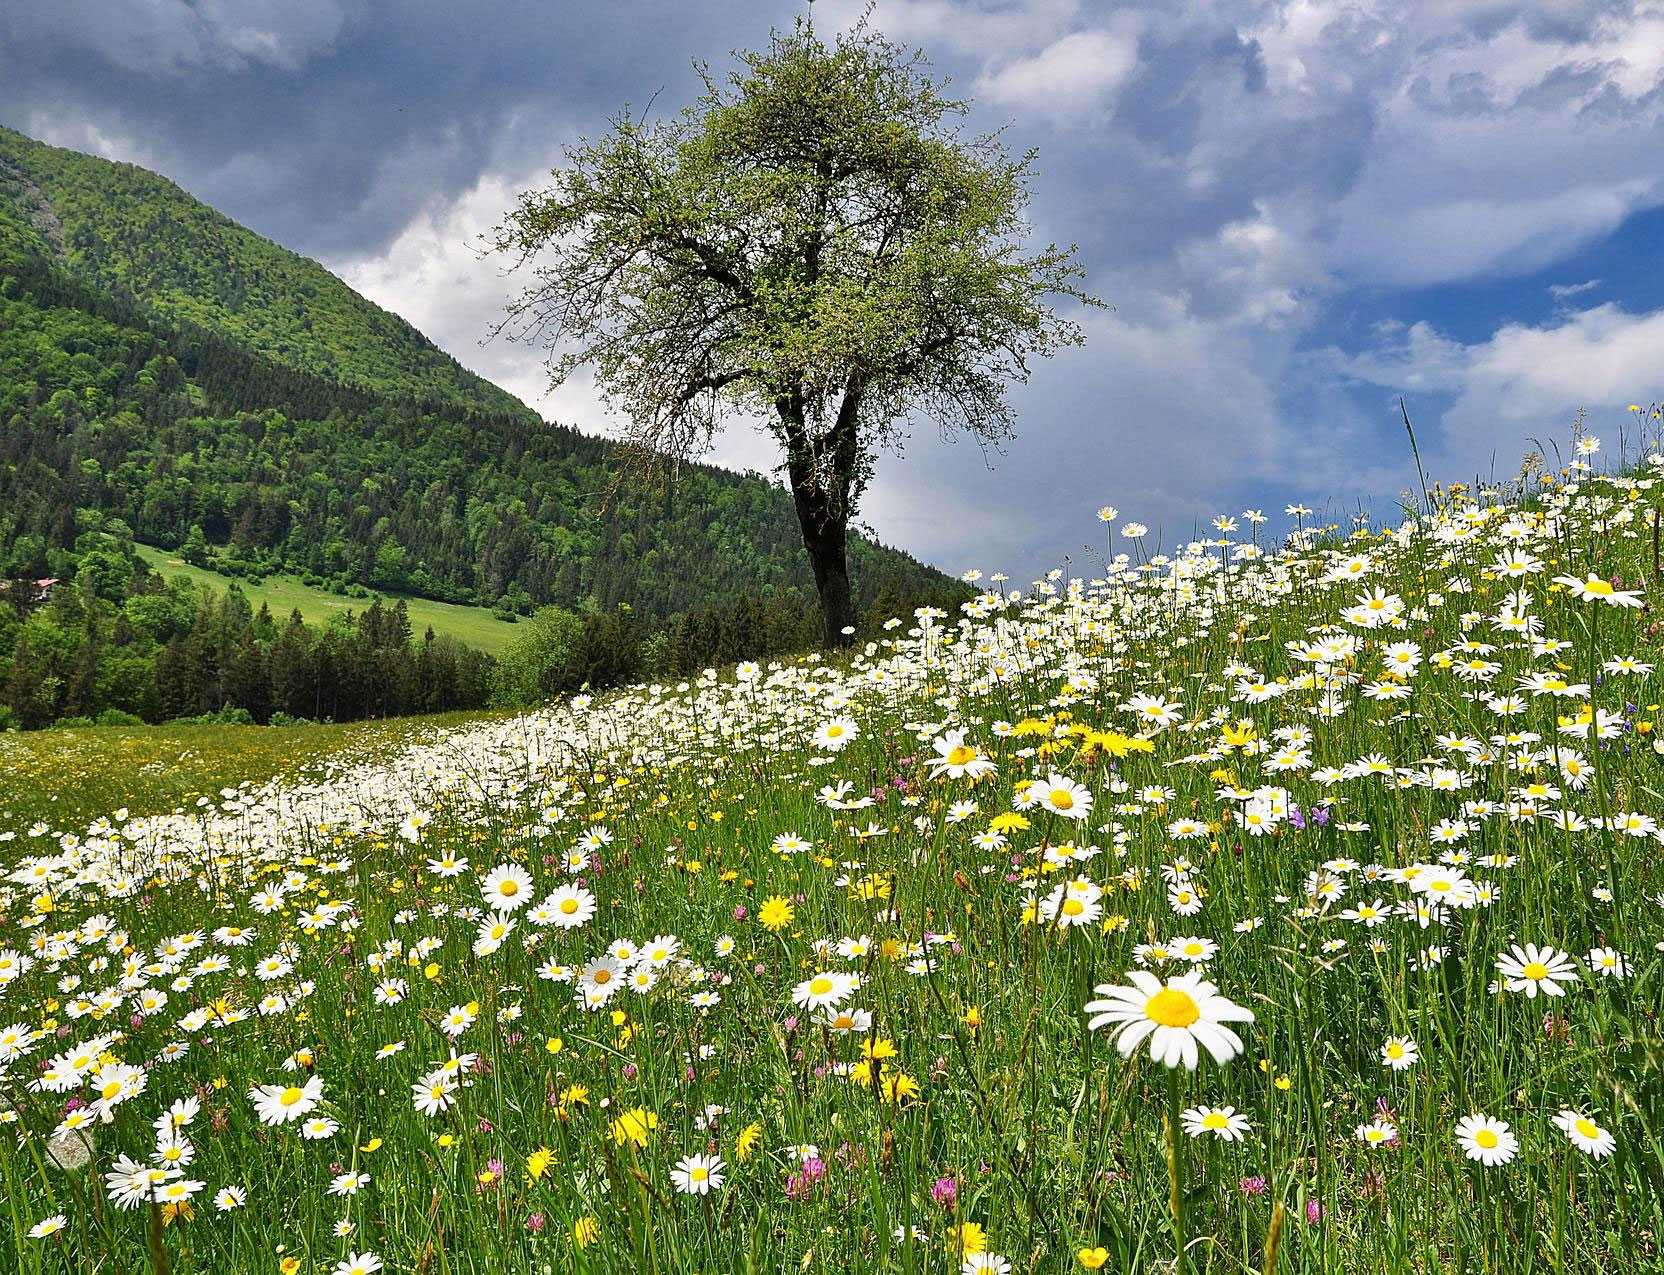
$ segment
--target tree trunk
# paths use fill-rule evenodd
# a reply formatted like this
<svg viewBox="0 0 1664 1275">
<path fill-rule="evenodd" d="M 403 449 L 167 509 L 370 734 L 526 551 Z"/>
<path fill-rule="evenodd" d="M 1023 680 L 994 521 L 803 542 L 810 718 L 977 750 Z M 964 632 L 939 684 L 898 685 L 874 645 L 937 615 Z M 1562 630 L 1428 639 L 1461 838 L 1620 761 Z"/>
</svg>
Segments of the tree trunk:
<svg viewBox="0 0 1664 1275">
<path fill-rule="evenodd" d="M 847 531 L 859 457 L 857 421 L 865 382 L 859 373 L 850 374 L 835 420 L 823 436 L 805 429 L 805 392 L 800 385 L 776 400 L 787 447 L 787 469 L 801 532 L 817 589 L 823 617 L 823 645 L 829 649 L 852 646 L 855 617 L 847 564 Z"/>
<path fill-rule="evenodd" d="M 847 562 L 847 515 L 832 508 L 821 492 L 807 485 L 794 485 L 793 495 L 805 547 L 810 562 L 823 616 L 823 645 L 829 649 L 850 646 L 854 636 L 843 629 L 855 627 L 855 618 Z"/>
</svg>

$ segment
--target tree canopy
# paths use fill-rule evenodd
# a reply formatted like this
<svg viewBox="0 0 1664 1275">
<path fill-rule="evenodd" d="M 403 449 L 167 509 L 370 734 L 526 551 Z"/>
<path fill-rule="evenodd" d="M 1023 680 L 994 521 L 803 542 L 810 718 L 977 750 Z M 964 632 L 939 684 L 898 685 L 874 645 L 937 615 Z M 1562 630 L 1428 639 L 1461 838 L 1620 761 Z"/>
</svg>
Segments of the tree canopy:
<svg viewBox="0 0 1664 1275">
<path fill-rule="evenodd" d="M 1011 155 L 997 134 L 966 133 L 967 102 L 950 97 L 921 54 L 887 40 L 864 20 L 827 43 L 807 19 L 772 35 L 765 51 L 739 53 L 737 68 L 721 78 L 701 66 L 704 90 L 696 102 L 671 118 L 648 120 L 623 110 L 604 137 L 571 145 L 549 188 L 525 194 L 494 233 L 494 247 L 532 271 L 536 280 L 512 303 L 504 326 L 514 335 L 548 345 L 554 382 L 589 364 L 609 405 L 627 418 L 628 462 L 647 470 L 703 453 L 732 417 L 758 423 L 778 441 L 832 644 L 853 618 L 846 561 L 847 528 L 882 451 L 900 445 L 912 414 L 997 445 L 1014 434 L 1006 387 L 1029 376 L 1031 360 L 1082 340 L 1080 325 L 1051 308 L 1055 298 L 1098 304 L 1081 289 L 1073 247 L 1026 247 L 1028 184 L 1035 154 Z"/>
</svg>

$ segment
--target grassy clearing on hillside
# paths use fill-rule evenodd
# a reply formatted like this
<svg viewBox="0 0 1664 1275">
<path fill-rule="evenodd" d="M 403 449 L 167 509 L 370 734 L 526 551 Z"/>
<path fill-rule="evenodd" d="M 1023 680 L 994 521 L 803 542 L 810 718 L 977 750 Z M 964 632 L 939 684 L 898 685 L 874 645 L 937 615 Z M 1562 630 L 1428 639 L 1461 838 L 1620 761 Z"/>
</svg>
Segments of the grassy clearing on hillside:
<svg viewBox="0 0 1664 1275">
<path fill-rule="evenodd" d="M 0 1092 L 13 1107 L 20 1153 L 2 1156 L 0 1269 L 27 1272 L 689 1272 L 1643 1272 L 1664 1269 L 1664 1002 L 1659 639 L 1650 541 L 1664 500 L 1650 465 L 1635 478 L 1574 474 L 1527 512 L 1490 493 L 1442 493 L 1431 513 L 1313 550 L 1299 511 L 1287 543 L 1245 518 L 1170 558 L 1144 560 L 1134 526 L 1115 526 L 1111 577 L 980 596 L 959 623 L 932 613 L 838 669 L 812 659 L 445 731 L 393 756 L 253 788 L 184 815 L 0 828 Z"/>
<path fill-rule="evenodd" d="M 446 729 L 510 716 L 475 712 L 339 724 L 298 726 L 178 725 L 92 728 L 0 733 L 0 830 L 43 819 L 61 827 L 78 827 L 125 807 L 132 815 L 165 814 L 246 783 L 298 780 L 325 762 L 394 755 L 414 741 Z"/>
<path fill-rule="evenodd" d="M 135 545 L 135 553 L 152 568 L 168 578 L 181 577 L 222 594 L 230 583 L 238 584 L 256 609 L 264 602 L 280 621 L 297 608 L 305 620 L 314 623 L 348 611 L 362 613 L 370 604 L 369 598 L 352 598 L 306 585 L 294 576 L 272 575 L 260 582 L 240 580 L 188 564 L 171 552 L 144 545 Z M 412 629 L 418 640 L 427 627 L 494 655 L 508 645 L 519 632 L 517 624 L 497 619 L 488 608 L 459 605 L 408 596 L 404 598 Z M 385 595 L 390 606 L 399 595 Z"/>
</svg>

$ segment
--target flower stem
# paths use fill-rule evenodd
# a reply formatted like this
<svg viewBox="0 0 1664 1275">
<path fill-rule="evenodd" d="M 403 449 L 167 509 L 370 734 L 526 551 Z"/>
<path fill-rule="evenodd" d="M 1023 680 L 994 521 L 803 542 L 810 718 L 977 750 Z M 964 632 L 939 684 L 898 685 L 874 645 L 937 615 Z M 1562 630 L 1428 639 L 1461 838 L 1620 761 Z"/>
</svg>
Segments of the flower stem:
<svg viewBox="0 0 1664 1275">
<path fill-rule="evenodd" d="M 1181 1094 L 1179 1069 L 1171 1066 L 1167 1077 L 1168 1107 L 1166 1122 L 1166 1133 L 1170 1186 L 1170 1197 L 1169 1201 L 1176 1251 L 1174 1275 L 1186 1275 L 1186 1237 L 1183 1182 L 1185 1177 L 1184 1146 L 1180 1132 Z"/>
</svg>

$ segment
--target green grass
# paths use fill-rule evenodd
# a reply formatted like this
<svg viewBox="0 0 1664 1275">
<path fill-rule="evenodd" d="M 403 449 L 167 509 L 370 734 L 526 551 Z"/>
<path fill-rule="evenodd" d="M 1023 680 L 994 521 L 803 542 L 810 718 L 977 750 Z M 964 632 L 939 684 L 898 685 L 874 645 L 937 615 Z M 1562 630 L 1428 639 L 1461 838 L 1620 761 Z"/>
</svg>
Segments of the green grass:
<svg viewBox="0 0 1664 1275">
<path fill-rule="evenodd" d="M 368 1252 L 402 1275 L 520 1271 L 952 1275 L 980 1247 L 1027 1275 L 1095 1268 L 1146 1275 L 1654 1272 L 1664 1269 L 1664 865 L 1651 821 L 1664 814 L 1659 623 L 1589 575 L 1658 605 L 1649 535 L 1664 489 L 1589 479 L 1526 516 L 1453 497 L 1413 536 L 1377 527 L 1323 550 L 1248 557 L 1206 545 L 1175 572 L 1124 572 L 1112 588 L 973 604 L 975 627 L 929 630 L 832 670 L 812 659 L 670 695 L 628 691 L 517 722 L 464 721 L 404 754 L 394 725 L 337 737 L 345 755 L 375 764 L 342 782 L 320 753 L 234 755 L 246 735 L 217 731 L 190 745 L 189 776 L 149 799 L 189 817 L 109 826 L 53 817 L 37 837 L 22 806 L 1 821 L 0 1038 L 15 1024 L 0 1091 L 16 1111 L 0 1159 L 0 1270 L 25 1273 L 349 1271 Z M 37 803 L 84 771 L 75 817 L 145 797 L 155 773 L 98 740 L 73 764 L 46 752 L 11 775 Z M 118 1208 L 104 1180 L 120 1155 L 160 1162 L 155 1120 L 186 1098 L 188 1214 Z M 1148 976 L 1167 985 L 1128 994 L 1129 1022 L 1230 1022 L 1190 1071 L 1092 1021 L 1090 1002 Z M 54 1166 L 52 1136 L 72 1100 L 110 1102 L 91 1172 Z M 183 800 L 267 763 L 292 778 L 259 810 Z M 1459 1125 L 1480 1115 L 1508 1124 L 1489 1168 L 1464 1154 Z M 705 1152 L 722 1157 L 724 1182 L 707 1196 L 683 1192 L 677 1166 Z M 321 1127 L 260 1122 L 256 1086 L 309 1106 Z M 47 1070 L 81 1051 L 101 1058 L 97 1075 Z M 1228 1140 L 1203 1110 L 1230 1107 L 1245 1124 Z M 606 966 L 622 941 L 663 961 Z M 820 1019 L 803 1001 L 823 994 L 850 1019 Z M 1393 1067 L 1392 1038 L 1413 1038 L 1419 1060 Z M 597 1009 L 576 999 L 583 988 L 620 990 Z M 32 1241 L 27 1230 L 61 1214 L 62 1233 Z M 234 1186 L 247 1204 L 222 1212 L 212 1201 Z M 1554 948 L 1509 963 L 1514 944 Z"/>
<path fill-rule="evenodd" d="M 350 610 L 360 614 L 369 604 L 369 599 L 351 598 L 309 586 L 290 575 L 273 575 L 258 583 L 240 580 L 184 562 L 171 552 L 145 545 L 135 545 L 136 554 L 164 577 L 185 579 L 222 593 L 231 583 L 237 583 L 257 608 L 264 602 L 280 620 L 296 608 L 310 624 Z M 418 638 L 429 625 L 438 634 L 446 634 L 480 650 L 495 654 L 507 646 L 519 632 L 515 624 L 497 619 L 488 608 L 461 605 L 403 595 L 385 595 L 390 602 L 404 596 L 412 628 Z"/>
</svg>

